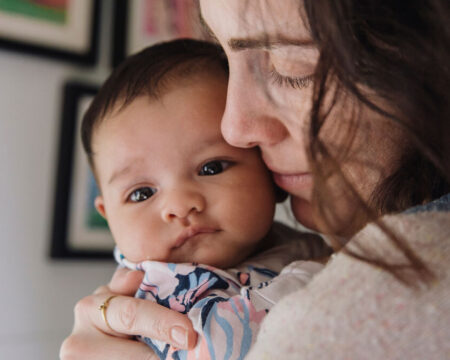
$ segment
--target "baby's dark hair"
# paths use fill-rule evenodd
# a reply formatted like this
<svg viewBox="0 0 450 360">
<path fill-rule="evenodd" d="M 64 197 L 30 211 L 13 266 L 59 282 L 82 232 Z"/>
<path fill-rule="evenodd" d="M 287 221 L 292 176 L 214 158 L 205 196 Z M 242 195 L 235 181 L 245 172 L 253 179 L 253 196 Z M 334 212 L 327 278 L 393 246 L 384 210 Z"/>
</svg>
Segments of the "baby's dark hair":
<svg viewBox="0 0 450 360">
<path fill-rule="evenodd" d="M 209 42 L 190 39 L 179 39 L 161 43 L 151 46 L 128 58 L 119 66 L 113 72 L 100 89 L 83 118 L 81 129 L 82 142 L 92 169 L 94 169 L 92 142 L 92 137 L 94 132 L 106 115 L 115 110 L 122 110 L 139 96 L 146 95 L 153 99 L 157 99 L 165 94 L 172 87 L 177 84 L 177 80 L 183 80 L 190 79 L 195 75 L 207 73 L 216 74 L 221 71 L 226 75 L 228 74 L 228 66 L 226 57 L 220 46 Z"/>
</svg>

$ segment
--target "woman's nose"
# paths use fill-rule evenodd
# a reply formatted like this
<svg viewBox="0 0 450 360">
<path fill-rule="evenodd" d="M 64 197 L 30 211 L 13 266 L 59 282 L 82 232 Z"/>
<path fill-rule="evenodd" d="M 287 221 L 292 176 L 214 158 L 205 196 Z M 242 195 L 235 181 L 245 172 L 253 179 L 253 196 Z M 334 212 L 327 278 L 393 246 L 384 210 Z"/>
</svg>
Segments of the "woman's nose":
<svg viewBox="0 0 450 360">
<path fill-rule="evenodd" d="M 191 215 L 203 212 L 206 205 L 206 201 L 204 197 L 200 192 L 193 190 L 187 190 L 179 189 L 171 191 L 169 189 L 162 210 L 162 217 L 165 222 L 171 222 L 177 219 L 182 220 L 187 220 Z"/>
<path fill-rule="evenodd" d="M 282 121 L 276 116 L 277 112 L 276 103 L 275 105 L 267 92 L 266 86 L 261 79 L 257 79 L 254 74 L 249 73 L 249 69 L 246 73 L 236 71 L 234 74 L 233 69 L 230 64 L 230 75 L 228 87 L 227 100 L 225 111 L 221 123 L 221 130 L 224 137 L 227 142 L 234 146 L 245 148 L 256 146 L 272 146 L 282 141 L 289 134 Z"/>
</svg>

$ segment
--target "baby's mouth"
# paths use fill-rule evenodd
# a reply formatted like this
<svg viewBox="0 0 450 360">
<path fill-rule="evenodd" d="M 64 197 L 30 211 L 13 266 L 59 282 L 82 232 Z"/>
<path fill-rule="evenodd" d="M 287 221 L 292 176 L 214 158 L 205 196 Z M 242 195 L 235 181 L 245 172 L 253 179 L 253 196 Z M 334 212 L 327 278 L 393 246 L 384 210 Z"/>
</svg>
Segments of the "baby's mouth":
<svg viewBox="0 0 450 360">
<path fill-rule="evenodd" d="M 181 232 L 181 234 L 177 237 L 173 246 L 174 249 L 180 247 L 188 241 L 193 238 L 200 235 L 205 234 L 209 234 L 217 232 L 221 230 L 215 228 L 198 226 L 193 226 L 187 228 Z"/>
</svg>

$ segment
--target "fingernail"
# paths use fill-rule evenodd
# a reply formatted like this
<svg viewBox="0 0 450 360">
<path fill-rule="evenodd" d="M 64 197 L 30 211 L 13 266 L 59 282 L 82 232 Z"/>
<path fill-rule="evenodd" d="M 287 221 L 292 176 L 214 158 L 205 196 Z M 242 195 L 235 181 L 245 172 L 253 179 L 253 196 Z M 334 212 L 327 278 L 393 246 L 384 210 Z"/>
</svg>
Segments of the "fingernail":
<svg viewBox="0 0 450 360">
<path fill-rule="evenodd" d="M 178 344 L 178 346 L 185 348 L 187 345 L 187 330 L 179 326 L 173 326 L 171 330 L 171 336 L 172 340 Z"/>
</svg>

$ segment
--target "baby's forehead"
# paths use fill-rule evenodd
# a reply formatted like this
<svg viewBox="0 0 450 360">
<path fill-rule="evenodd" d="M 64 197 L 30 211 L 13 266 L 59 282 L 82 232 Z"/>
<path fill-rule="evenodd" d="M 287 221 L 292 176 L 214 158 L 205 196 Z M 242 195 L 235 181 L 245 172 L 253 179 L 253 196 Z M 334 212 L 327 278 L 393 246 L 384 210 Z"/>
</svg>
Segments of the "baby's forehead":
<svg viewBox="0 0 450 360">
<path fill-rule="evenodd" d="M 203 72 L 197 70 L 190 72 L 187 70 L 183 72 L 172 74 L 173 75 L 168 74 L 163 78 L 159 80 L 157 87 L 152 87 L 151 90 L 144 88 L 130 96 L 126 94 L 129 89 L 124 89 L 118 93 L 119 95 L 115 101 L 110 107 L 109 113 L 114 115 L 128 107 L 139 98 L 147 98 L 149 107 L 163 103 L 165 98 L 175 93 L 190 93 L 193 87 L 199 85 L 209 85 L 213 83 L 222 83 L 226 85 L 228 81 L 228 76 L 223 71 L 219 72 L 213 72 L 214 69 L 206 66 Z"/>
<path fill-rule="evenodd" d="M 220 124 L 225 106 L 227 79 L 207 72 L 200 74 L 192 74 L 188 77 L 184 76 L 167 83 L 156 93 L 142 93 L 132 99 L 119 98 L 103 118 L 95 131 L 97 136 L 105 126 L 110 128 L 111 123 L 115 123 L 114 127 L 122 127 L 126 121 L 134 122 L 135 118 L 145 116 L 148 122 L 176 122 L 188 131 L 201 133 L 204 131 L 217 133 L 221 139 Z"/>
</svg>

